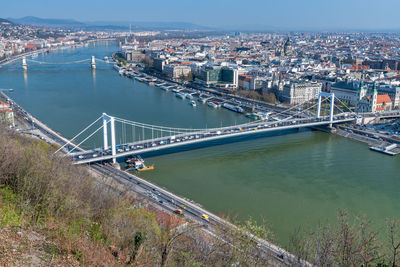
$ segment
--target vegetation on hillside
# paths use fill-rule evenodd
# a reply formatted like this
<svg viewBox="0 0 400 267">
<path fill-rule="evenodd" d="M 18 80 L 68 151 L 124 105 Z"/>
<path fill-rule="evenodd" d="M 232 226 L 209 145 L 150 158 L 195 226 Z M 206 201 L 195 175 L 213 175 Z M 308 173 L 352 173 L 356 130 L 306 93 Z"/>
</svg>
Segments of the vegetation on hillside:
<svg viewBox="0 0 400 267">
<path fill-rule="evenodd" d="M 270 266 L 274 261 L 271 255 L 260 254 L 259 243 L 252 234 L 267 240 L 273 240 L 272 234 L 265 223 L 257 224 L 250 218 L 237 228 L 215 227 L 216 236 L 204 234 L 204 226 L 166 213 L 147 205 L 146 200 L 133 195 L 126 191 L 117 191 L 89 174 L 86 167 L 73 165 L 64 159 L 54 155 L 55 148 L 41 141 L 26 137 L 0 128 L 0 265 L 15 266 L 33 265 L 126 266 Z M 289 248 L 298 258 L 301 267 L 301 259 L 322 266 L 400 266 L 400 221 L 395 219 L 386 219 L 386 228 L 378 232 L 367 217 L 351 218 L 345 211 L 339 211 L 337 221 L 334 225 L 322 224 L 314 231 L 297 231 L 292 235 Z"/>
<path fill-rule="evenodd" d="M 16 266 L 39 265 L 126 266 L 231 266 L 238 263 L 245 266 L 266 266 L 271 258 L 255 254 L 257 243 L 249 236 L 244 236 L 242 231 L 221 228 L 217 229 L 221 238 L 217 238 L 204 234 L 202 225 L 173 216 L 146 205 L 145 200 L 132 198 L 129 192 L 117 192 L 90 175 L 86 167 L 73 165 L 63 158 L 54 156 L 55 148 L 43 142 L 8 131 L 0 129 L 0 239 L 0 265 Z M 264 227 L 259 228 L 251 219 L 240 228 L 265 237 L 269 236 L 269 231 Z"/>
<path fill-rule="evenodd" d="M 306 260 L 313 263 L 317 266 L 361 266 L 365 267 L 372 266 L 378 266 L 382 267 L 387 266 L 400 266 L 400 221 L 397 219 L 386 219 L 386 228 L 377 231 L 371 220 L 365 216 L 357 217 L 350 217 L 346 211 L 338 211 L 337 220 L 336 224 L 320 224 L 318 228 L 310 232 L 298 230 L 292 235 L 290 240 L 291 250 L 300 259 Z"/>
</svg>

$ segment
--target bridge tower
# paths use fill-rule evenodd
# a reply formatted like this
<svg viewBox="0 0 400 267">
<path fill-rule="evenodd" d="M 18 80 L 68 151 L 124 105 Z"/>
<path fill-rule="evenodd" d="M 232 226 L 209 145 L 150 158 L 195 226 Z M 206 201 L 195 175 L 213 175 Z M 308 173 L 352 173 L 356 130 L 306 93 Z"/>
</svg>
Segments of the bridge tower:
<svg viewBox="0 0 400 267">
<path fill-rule="evenodd" d="M 95 56 L 92 56 L 91 59 L 91 67 L 92 69 L 96 69 Z"/>
<path fill-rule="evenodd" d="M 26 58 L 24 55 L 22 58 L 22 66 L 23 70 L 27 70 L 27 65 Z"/>
<path fill-rule="evenodd" d="M 109 148 L 108 143 L 108 130 L 107 126 L 108 122 L 110 122 L 111 134 L 111 148 L 113 159 L 113 163 L 116 163 L 116 150 L 115 131 L 115 118 L 106 114 L 107 113 L 103 113 L 102 115 L 103 123 L 103 142 L 104 150 L 106 150 Z"/>
<path fill-rule="evenodd" d="M 318 96 L 318 100 L 317 113 L 316 117 L 319 118 L 320 118 L 321 102 L 322 97 L 330 98 L 331 99 L 330 104 L 330 112 L 329 114 L 330 122 L 329 126 L 332 127 L 333 118 L 334 108 L 334 103 L 335 97 L 334 93 L 332 93 L 320 92 Z"/>
</svg>

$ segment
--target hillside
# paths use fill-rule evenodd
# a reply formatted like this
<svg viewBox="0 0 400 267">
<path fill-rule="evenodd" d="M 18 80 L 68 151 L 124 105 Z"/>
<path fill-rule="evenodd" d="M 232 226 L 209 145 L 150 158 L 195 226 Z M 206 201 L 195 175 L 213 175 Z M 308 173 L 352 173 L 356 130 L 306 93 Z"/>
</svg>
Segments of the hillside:
<svg viewBox="0 0 400 267">
<path fill-rule="evenodd" d="M 186 221 L 184 217 L 176 216 L 162 210 L 147 198 L 137 195 L 114 180 L 91 173 L 87 167 L 74 165 L 63 157 L 54 156 L 55 147 L 41 141 L 0 128 L 0 266 L 163 266 L 230 266 L 236 262 L 246 262 L 253 266 L 265 266 L 271 259 L 263 257 L 254 257 L 250 252 L 255 250 L 256 243 L 242 238 L 243 232 L 216 228 L 221 239 L 216 239 L 204 232 L 203 225 L 190 221 Z M 230 240 L 231 246 L 227 246 L 224 240 Z M 241 252 L 236 251 L 236 247 L 241 247 Z"/>
<path fill-rule="evenodd" d="M 10 21 L 2 18 L 0 18 L 0 24 L 3 25 L 9 25 L 14 24 Z"/>
<path fill-rule="evenodd" d="M 27 17 L 17 18 L 9 18 L 9 20 L 15 23 L 29 25 L 33 26 L 52 27 L 81 27 L 85 25 L 85 24 L 74 20 L 68 19 L 52 19 L 40 18 L 32 16 L 25 16 Z"/>
</svg>

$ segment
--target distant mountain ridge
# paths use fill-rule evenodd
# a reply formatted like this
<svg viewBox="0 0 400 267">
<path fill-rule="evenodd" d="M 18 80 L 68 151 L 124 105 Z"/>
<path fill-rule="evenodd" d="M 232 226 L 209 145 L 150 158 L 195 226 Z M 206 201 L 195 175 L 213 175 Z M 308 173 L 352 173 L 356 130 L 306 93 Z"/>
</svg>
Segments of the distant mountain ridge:
<svg viewBox="0 0 400 267">
<path fill-rule="evenodd" d="M 85 25 L 85 24 L 72 19 L 54 19 L 40 18 L 32 16 L 25 16 L 27 17 L 17 18 L 9 18 L 7 19 L 15 23 L 36 26 L 81 26 Z"/>
<path fill-rule="evenodd" d="M 12 22 L 6 19 L 0 18 L 0 24 L 14 24 Z"/>
<path fill-rule="evenodd" d="M 40 18 L 32 16 L 26 16 L 28 17 L 16 18 L 7 18 L 12 22 L 19 24 L 31 25 L 31 26 L 54 27 L 75 29 L 92 30 L 129 30 L 131 24 L 133 31 L 138 30 L 211 30 L 212 28 L 185 22 L 147 22 L 113 21 L 104 21 L 82 22 L 72 19 L 54 19 Z"/>
</svg>

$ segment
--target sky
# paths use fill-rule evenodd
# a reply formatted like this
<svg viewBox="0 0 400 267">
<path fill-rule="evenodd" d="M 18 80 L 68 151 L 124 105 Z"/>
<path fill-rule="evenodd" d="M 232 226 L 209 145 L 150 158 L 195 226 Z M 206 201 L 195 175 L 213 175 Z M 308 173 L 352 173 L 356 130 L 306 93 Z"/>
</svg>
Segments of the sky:
<svg viewBox="0 0 400 267">
<path fill-rule="evenodd" d="M 285 30 L 312 29 L 324 30 L 339 29 L 363 29 L 367 30 L 382 29 L 400 29 L 400 22 L 398 15 L 400 8 L 400 0 L 62 0 L 2 0 L 0 7 L 0 18 L 17 18 L 27 16 L 34 16 L 44 18 L 65 18 L 85 21 L 177 21 L 194 23 L 205 26 L 220 27 L 231 26 L 252 27 L 256 28 L 261 26 L 276 27 Z"/>
</svg>

